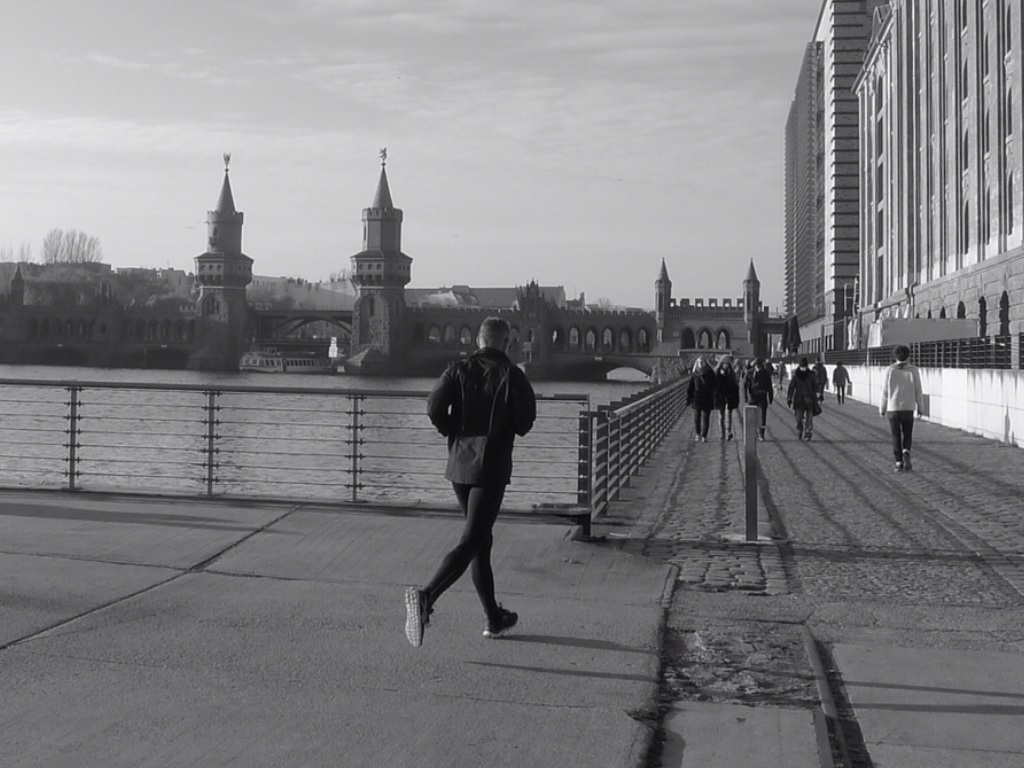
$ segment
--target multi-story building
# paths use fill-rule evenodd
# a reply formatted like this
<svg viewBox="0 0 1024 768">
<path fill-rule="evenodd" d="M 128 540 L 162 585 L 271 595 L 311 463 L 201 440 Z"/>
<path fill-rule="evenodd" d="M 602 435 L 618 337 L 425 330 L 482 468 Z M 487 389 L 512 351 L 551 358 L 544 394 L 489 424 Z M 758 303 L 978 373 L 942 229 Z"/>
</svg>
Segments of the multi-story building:
<svg viewBox="0 0 1024 768">
<path fill-rule="evenodd" d="M 798 319 L 803 351 L 813 353 L 846 346 L 846 328 L 856 300 L 860 252 L 859 238 L 858 101 L 852 87 L 860 71 L 870 38 L 872 11 L 881 0 L 824 0 L 801 66 L 786 129 L 786 311 Z"/>
<path fill-rule="evenodd" d="M 860 102 L 861 194 L 862 325 L 882 317 L 941 318 L 978 318 L 980 335 L 1006 335 L 1024 330 L 1024 216 L 1022 212 L 1022 151 L 1024 114 L 1022 110 L 1022 8 L 1019 0 L 895 0 L 876 11 L 868 55 L 855 87 Z"/>
</svg>

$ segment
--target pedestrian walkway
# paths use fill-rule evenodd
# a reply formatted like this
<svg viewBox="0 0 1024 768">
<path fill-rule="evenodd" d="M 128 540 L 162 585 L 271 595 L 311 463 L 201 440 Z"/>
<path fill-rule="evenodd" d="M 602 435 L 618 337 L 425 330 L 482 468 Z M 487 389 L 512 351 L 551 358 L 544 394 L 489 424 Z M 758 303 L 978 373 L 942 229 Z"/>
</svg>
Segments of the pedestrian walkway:
<svg viewBox="0 0 1024 768">
<path fill-rule="evenodd" d="M 743 544 L 741 446 L 711 437 L 708 443 L 693 443 L 685 433 L 677 441 L 683 475 L 643 548 L 649 555 L 679 565 L 678 619 L 669 621 L 683 636 L 703 642 L 733 631 L 733 646 L 752 648 L 733 668 L 701 679 L 683 664 L 675 672 L 687 676 L 686 696 L 723 703 L 758 701 L 752 690 L 771 685 L 763 644 L 745 637 L 745 621 L 806 625 L 814 638 L 801 679 L 813 674 L 809 654 L 821 655 L 843 722 L 844 737 L 855 764 L 876 766 L 1024 766 L 1024 641 L 1018 629 L 1024 622 L 1024 451 L 920 420 L 915 425 L 914 472 L 894 473 L 887 423 L 872 406 L 852 401 L 840 406 L 829 396 L 810 442 L 798 440 L 792 413 L 778 402 L 769 412 L 768 440 L 757 445 L 761 471 L 761 513 L 769 518 L 770 543 Z M 702 718 L 685 714 L 696 705 L 684 699 L 676 721 L 683 732 Z M 732 749 L 754 748 L 733 732 Z M 695 596 L 721 594 L 717 601 Z M 799 719 L 799 709 L 782 708 Z"/>
<path fill-rule="evenodd" d="M 516 631 L 500 641 L 481 638 L 484 620 L 468 575 L 439 602 L 421 649 L 412 649 L 404 636 L 404 584 L 425 582 L 462 527 L 455 515 L 376 514 L 303 507 L 274 507 L 58 494 L 0 494 L 0 687 L 4 692 L 0 728 L 4 767 L 109 768 L 116 766 L 506 766 L 641 766 L 650 738 L 658 685 L 660 629 L 669 568 L 648 559 L 572 540 L 569 526 L 509 521 L 496 526 L 494 563 L 500 599 L 521 614 Z"/>
</svg>

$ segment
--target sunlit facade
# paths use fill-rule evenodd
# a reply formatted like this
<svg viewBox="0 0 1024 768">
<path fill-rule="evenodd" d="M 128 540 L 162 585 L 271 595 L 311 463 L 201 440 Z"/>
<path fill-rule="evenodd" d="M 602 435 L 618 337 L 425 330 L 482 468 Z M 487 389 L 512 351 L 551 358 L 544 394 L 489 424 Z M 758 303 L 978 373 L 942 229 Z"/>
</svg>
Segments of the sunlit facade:
<svg viewBox="0 0 1024 768">
<path fill-rule="evenodd" d="M 860 257 L 858 102 L 852 87 L 862 67 L 871 32 L 872 10 L 881 0 L 824 0 L 801 66 L 786 130 L 786 311 L 797 316 L 804 352 L 813 353 L 846 346 L 846 329 L 855 305 Z"/>
<path fill-rule="evenodd" d="M 1022 192 L 1022 11 L 1020 0 L 895 0 L 876 12 L 866 62 L 855 86 L 859 104 L 862 327 L 878 317 L 978 318 L 980 335 L 1005 335 L 1024 331 L 1024 210 Z"/>
</svg>

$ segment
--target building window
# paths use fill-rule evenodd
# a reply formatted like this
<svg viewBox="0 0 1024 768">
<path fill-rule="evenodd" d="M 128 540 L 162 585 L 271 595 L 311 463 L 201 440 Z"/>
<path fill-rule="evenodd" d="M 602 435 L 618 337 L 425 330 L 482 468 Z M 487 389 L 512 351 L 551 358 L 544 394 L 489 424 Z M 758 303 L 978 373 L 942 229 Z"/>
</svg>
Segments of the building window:
<svg viewBox="0 0 1024 768">
<path fill-rule="evenodd" d="M 965 201 L 963 211 L 961 241 L 961 252 L 965 254 L 968 253 L 970 236 L 970 203 Z"/>
<path fill-rule="evenodd" d="M 1009 173 L 1007 179 L 1007 213 L 1006 222 L 1007 234 L 1013 234 L 1015 221 L 1014 194 L 1014 187 L 1013 174 Z"/>
<path fill-rule="evenodd" d="M 984 202 L 984 210 L 981 224 L 983 228 L 983 239 L 986 244 L 990 242 L 991 236 L 991 192 L 990 188 L 986 187 Z"/>
</svg>

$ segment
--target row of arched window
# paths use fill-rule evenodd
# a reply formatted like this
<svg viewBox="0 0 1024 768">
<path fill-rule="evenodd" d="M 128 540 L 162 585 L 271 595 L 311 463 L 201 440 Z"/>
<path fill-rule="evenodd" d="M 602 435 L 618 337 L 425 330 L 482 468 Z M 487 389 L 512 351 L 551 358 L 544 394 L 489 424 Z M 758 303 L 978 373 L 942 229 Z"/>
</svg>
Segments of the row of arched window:
<svg viewBox="0 0 1024 768">
<path fill-rule="evenodd" d="M 728 329 L 722 328 L 715 331 L 705 327 L 695 331 L 690 328 L 683 328 L 680 335 L 680 349 L 720 349 L 724 350 L 731 349 L 731 335 Z"/>
<path fill-rule="evenodd" d="M 643 327 L 634 331 L 629 328 L 614 329 L 609 327 L 600 330 L 595 327 L 583 328 L 571 325 L 567 330 L 559 326 L 553 328 L 547 345 L 551 351 L 590 352 L 650 352 L 652 333 Z M 476 340 L 476 330 L 468 325 L 457 326 L 453 324 L 442 326 L 435 324 L 427 326 L 417 322 L 413 330 L 413 343 L 454 347 L 474 347 Z M 521 338 L 518 326 L 512 325 L 512 342 L 514 347 L 523 342 L 535 343 L 534 330 L 528 330 L 525 338 Z"/>
<path fill-rule="evenodd" d="M 567 332 L 560 327 L 555 327 L 552 332 L 551 349 L 555 351 L 586 352 L 609 352 L 629 353 L 650 351 L 651 333 L 642 327 L 634 332 L 629 328 L 621 328 L 617 330 L 607 327 L 600 331 L 593 326 L 583 329 L 572 325 Z"/>
<path fill-rule="evenodd" d="M 167 319 L 159 321 L 155 319 L 146 320 L 145 319 L 125 320 L 121 328 L 123 339 L 127 341 L 146 342 L 192 342 L 195 331 L 195 321 L 182 319 L 173 320 Z M 97 332 L 97 320 L 93 318 L 63 319 L 34 318 L 29 321 L 29 339 L 39 341 L 91 341 Z M 99 333 L 103 334 L 107 333 L 107 322 L 99 322 Z"/>
<path fill-rule="evenodd" d="M 990 325 L 989 309 L 987 299 L 983 296 L 978 299 L 975 313 L 971 313 L 963 301 L 958 302 L 954 310 L 956 319 L 964 319 L 975 316 L 979 322 L 978 336 L 987 336 L 991 333 L 998 336 L 1010 336 L 1010 302 L 1008 292 L 1004 290 L 1000 297 L 996 318 L 991 318 L 996 324 Z M 943 305 L 936 316 L 929 307 L 925 316 L 929 319 L 936 317 L 943 319 L 948 318 L 946 309 Z M 922 316 L 919 311 L 916 316 L 920 318 Z"/>
</svg>

